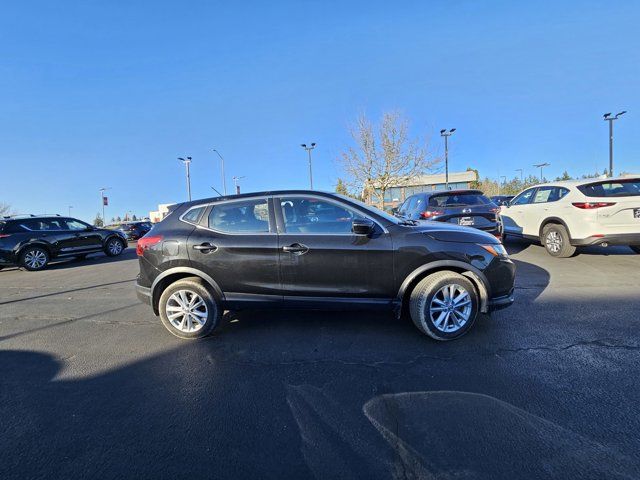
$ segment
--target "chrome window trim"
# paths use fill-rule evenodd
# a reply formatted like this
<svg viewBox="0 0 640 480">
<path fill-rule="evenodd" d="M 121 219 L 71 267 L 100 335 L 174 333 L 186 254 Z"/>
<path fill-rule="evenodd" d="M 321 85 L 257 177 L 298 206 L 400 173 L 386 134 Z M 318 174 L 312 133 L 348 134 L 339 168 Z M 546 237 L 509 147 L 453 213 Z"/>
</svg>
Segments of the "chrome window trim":
<svg viewBox="0 0 640 480">
<path fill-rule="evenodd" d="M 381 228 L 384 233 L 389 234 L 388 230 L 372 217 L 360 211 L 355 209 L 349 205 L 341 202 L 332 198 L 319 195 L 309 194 L 291 194 L 287 195 L 274 195 L 273 199 L 278 199 L 279 203 L 284 198 L 308 198 L 310 197 L 326 201 L 337 205 L 345 209 L 353 212 L 354 210 L 362 216 L 372 221 L 376 225 Z M 279 235 L 292 235 L 315 236 L 359 236 L 352 232 L 350 233 L 317 233 L 289 232 L 285 231 Z M 281 204 L 277 205 L 281 210 L 282 217 L 285 229 L 286 229 L 286 222 L 284 222 L 284 215 Z M 274 209 L 276 207 L 275 202 L 274 203 Z"/>
</svg>

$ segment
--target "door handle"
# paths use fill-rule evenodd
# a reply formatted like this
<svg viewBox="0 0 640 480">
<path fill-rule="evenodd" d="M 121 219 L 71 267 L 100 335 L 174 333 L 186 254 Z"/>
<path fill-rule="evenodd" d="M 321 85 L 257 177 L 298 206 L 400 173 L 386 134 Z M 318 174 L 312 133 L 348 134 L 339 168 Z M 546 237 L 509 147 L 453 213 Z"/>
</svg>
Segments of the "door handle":
<svg viewBox="0 0 640 480">
<path fill-rule="evenodd" d="M 282 248 L 284 252 L 295 253 L 293 254 L 301 255 L 309 251 L 308 247 L 302 244 L 296 243 L 293 244 L 289 246 L 285 246 Z"/>
<path fill-rule="evenodd" d="M 206 254 L 217 250 L 218 247 L 210 243 L 206 242 L 199 245 L 193 245 L 193 247 L 192 248 Z"/>
</svg>

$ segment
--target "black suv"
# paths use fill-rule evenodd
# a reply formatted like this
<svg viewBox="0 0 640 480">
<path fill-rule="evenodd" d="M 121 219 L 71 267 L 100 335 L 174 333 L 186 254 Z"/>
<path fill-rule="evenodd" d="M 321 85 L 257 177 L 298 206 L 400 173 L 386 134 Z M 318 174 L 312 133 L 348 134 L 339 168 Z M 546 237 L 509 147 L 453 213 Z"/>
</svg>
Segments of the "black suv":
<svg viewBox="0 0 640 480">
<path fill-rule="evenodd" d="M 415 194 L 407 198 L 398 210 L 396 216 L 407 219 L 416 220 L 430 220 L 450 223 L 479 229 L 500 237 L 501 233 L 499 212 L 500 208 L 488 198 L 480 190 L 452 190 L 450 191 L 438 191 Z"/>
<path fill-rule="evenodd" d="M 128 240 L 132 240 L 133 241 L 137 240 L 149 232 L 152 227 L 151 221 L 128 221 L 125 222 L 108 225 L 105 228 L 112 230 L 120 230 L 124 233 Z"/>
<path fill-rule="evenodd" d="M 30 271 L 40 270 L 46 267 L 51 259 L 61 257 L 73 257 L 84 258 L 87 254 L 102 251 L 109 256 L 116 256 L 122 253 L 127 246 L 127 240 L 122 232 L 98 228 L 76 219 L 57 216 L 30 216 L 5 217 L 0 219 L 0 269 L 12 265 L 18 265 Z"/>
<path fill-rule="evenodd" d="M 408 312 L 418 329 L 438 340 L 448 340 L 461 336 L 471 328 L 478 313 L 512 305 L 515 267 L 501 244 L 495 237 L 480 231 L 447 224 L 401 220 L 347 197 L 312 191 L 276 191 L 201 200 L 178 205 L 137 244 L 140 268 L 136 286 L 138 297 L 150 305 L 170 332 L 181 338 L 204 337 L 218 327 L 223 310 L 285 305 L 320 309 L 381 308 Z"/>
</svg>

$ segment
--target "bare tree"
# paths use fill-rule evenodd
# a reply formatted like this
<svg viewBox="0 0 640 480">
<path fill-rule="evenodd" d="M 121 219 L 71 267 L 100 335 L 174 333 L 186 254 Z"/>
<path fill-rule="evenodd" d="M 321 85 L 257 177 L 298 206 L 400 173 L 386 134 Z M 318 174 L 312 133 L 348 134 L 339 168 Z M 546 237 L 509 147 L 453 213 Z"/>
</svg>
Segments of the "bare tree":
<svg viewBox="0 0 640 480">
<path fill-rule="evenodd" d="M 351 187 L 355 190 L 362 192 L 363 197 L 373 197 L 383 209 L 385 193 L 392 187 L 404 185 L 414 176 L 433 172 L 440 162 L 429 154 L 426 148 L 416 139 L 409 138 L 408 121 L 397 112 L 388 112 L 383 114 L 380 124 L 376 126 L 364 115 L 359 116 L 350 133 L 357 146 L 351 147 L 341 154 L 340 163 L 346 174 Z"/>
<path fill-rule="evenodd" d="M 0 216 L 6 215 L 10 215 L 11 213 L 11 208 L 9 204 L 4 203 L 0 202 Z"/>
</svg>

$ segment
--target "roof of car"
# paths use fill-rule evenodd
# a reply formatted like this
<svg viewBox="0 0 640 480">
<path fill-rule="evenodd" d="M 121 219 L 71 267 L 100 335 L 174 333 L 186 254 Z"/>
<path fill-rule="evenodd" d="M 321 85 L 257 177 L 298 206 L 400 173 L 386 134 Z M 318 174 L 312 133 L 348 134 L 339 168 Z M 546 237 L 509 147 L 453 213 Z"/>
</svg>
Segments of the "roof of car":
<svg viewBox="0 0 640 480">
<path fill-rule="evenodd" d="M 564 186 L 568 187 L 588 184 L 600 182 L 608 182 L 626 180 L 640 179 L 640 175 L 623 175 L 625 176 L 611 177 L 601 177 L 578 179 L 566 180 L 551 182 L 546 182 L 541 184 L 535 185 L 532 187 L 553 186 Z"/>
<path fill-rule="evenodd" d="M 293 189 L 289 190 L 276 190 L 253 192 L 231 195 L 205 198 L 182 203 L 180 204 L 175 204 L 175 207 L 182 205 L 186 205 L 191 206 L 206 203 L 210 203 L 256 197 L 261 196 L 293 195 L 308 194 L 332 197 L 341 196 L 334 192 L 330 192 L 315 190 L 302 190 L 300 189 L 296 190 Z"/>
</svg>

